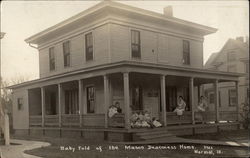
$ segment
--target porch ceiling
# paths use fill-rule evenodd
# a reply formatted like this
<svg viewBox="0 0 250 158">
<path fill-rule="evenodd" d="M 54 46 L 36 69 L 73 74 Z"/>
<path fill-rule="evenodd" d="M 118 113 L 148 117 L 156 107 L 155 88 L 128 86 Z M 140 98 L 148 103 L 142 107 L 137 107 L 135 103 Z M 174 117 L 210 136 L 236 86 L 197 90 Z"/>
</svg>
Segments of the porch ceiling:
<svg viewBox="0 0 250 158">
<path fill-rule="evenodd" d="M 77 70 L 48 77 L 30 81 L 15 85 L 10 86 L 6 88 L 15 89 L 23 87 L 30 88 L 34 88 L 44 86 L 68 82 L 71 81 L 83 79 L 100 76 L 107 74 L 110 74 L 126 72 L 130 72 L 160 75 L 172 76 L 189 77 L 193 77 L 197 83 L 202 83 L 200 84 L 209 83 L 216 79 L 222 82 L 238 81 L 238 78 L 246 74 L 238 73 L 214 71 L 205 69 L 201 69 L 186 67 L 182 67 L 174 66 L 163 64 L 149 63 L 134 61 L 122 61 L 120 62 L 104 64 L 96 66 L 84 68 Z"/>
</svg>

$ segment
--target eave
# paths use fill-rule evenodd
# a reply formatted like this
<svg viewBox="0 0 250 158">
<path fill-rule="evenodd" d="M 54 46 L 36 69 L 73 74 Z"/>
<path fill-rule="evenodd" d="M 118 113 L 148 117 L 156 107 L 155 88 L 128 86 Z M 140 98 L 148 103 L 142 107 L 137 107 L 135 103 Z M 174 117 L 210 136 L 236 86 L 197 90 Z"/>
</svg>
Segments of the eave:
<svg viewBox="0 0 250 158">
<path fill-rule="evenodd" d="M 208 70 L 209 69 L 203 69 L 184 67 L 174 66 L 163 64 L 158 64 L 141 62 L 133 61 L 120 61 L 122 62 L 111 63 L 85 68 L 65 73 L 55 75 L 44 78 L 39 79 L 26 82 L 20 84 L 14 85 L 7 87 L 7 88 L 11 89 L 15 89 L 32 85 L 33 84 L 42 83 L 50 81 L 55 81 L 60 82 L 60 79 L 67 78 L 68 78 L 67 82 L 71 80 L 76 80 L 79 78 L 79 74 L 82 80 L 83 79 L 89 77 L 101 76 L 107 74 L 116 73 L 120 73 L 126 71 L 131 72 L 146 73 L 150 74 L 167 75 L 179 76 L 188 77 L 200 78 L 209 79 L 217 79 L 223 81 L 238 81 L 238 77 L 241 77 L 247 75 L 242 73 L 237 73 Z M 75 79 L 71 77 L 75 75 Z"/>
</svg>

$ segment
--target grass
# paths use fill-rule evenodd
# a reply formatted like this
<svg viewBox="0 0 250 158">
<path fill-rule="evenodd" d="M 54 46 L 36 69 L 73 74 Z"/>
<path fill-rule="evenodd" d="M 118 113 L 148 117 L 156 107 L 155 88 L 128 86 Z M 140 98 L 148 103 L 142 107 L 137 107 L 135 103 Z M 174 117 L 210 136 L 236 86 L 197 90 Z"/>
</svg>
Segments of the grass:
<svg viewBox="0 0 250 158">
<path fill-rule="evenodd" d="M 157 144 L 151 145 L 154 147 L 171 148 L 173 149 L 153 149 L 149 150 L 147 145 L 138 145 L 130 147 L 131 150 L 126 150 L 124 145 L 119 145 L 99 140 L 82 139 L 54 138 L 42 137 L 44 138 L 34 138 L 28 137 L 22 139 L 29 140 L 34 140 L 50 142 L 51 146 L 34 149 L 29 151 L 25 151 L 25 153 L 42 157 L 47 158 L 110 158 L 156 158 L 160 157 L 179 158 L 192 158 L 203 157 L 207 158 L 212 157 L 229 157 L 234 158 L 239 157 L 247 157 L 248 152 L 248 148 L 244 147 L 216 146 L 209 146 L 204 149 L 205 145 L 193 144 Z M 246 136 L 247 131 L 239 131 L 237 132 L 227 132 L 216 134 L 204 134 L 200 135 L 190 136 L 187 138 L 198 139 L 223 140 L 229 137 L 242 135 Z M 69 151 L 64 151 L 59 149 L 63 146 L 64 147 L 68 147 L 70 146 L 76 148 L 75 152 Z M 78 146 L 89 146 L 91 150 L 78 150 Z M 199 153 L 194 153 L 194 150 L 201 151 L 208 151 L 211 153 Z M 111 150 L 108 148 L 112 146 L 120 148 L 117 150 Z M 100 146 L 103 148 L 101 152 L 95 149 Z M 131 148 L 137 147 L 137 151 L 132 149 Z M 189 149 L 193 147 L 195 149 Z M 186 149 L 183 148 L 185 145 Z"/>
</svg>

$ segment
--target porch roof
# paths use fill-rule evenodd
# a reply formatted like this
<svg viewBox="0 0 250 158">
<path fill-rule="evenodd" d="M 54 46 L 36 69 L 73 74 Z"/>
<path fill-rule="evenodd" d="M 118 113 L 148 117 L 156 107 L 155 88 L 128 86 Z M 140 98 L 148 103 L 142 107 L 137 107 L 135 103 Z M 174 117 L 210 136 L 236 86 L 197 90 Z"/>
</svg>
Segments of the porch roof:
<svg viewBox="0 0 250 158">
<path fill-rule="evenodd" d="M 230 82 L 231 81 L 238 81 L 238 78 L 246 75 L 247 74 L 239 73 L 227 72 L 204 69 L 195 68 L 180 66 L 174 66 L 166 64 L 140 62 L 138 61 L 119 61 L 121 62 L 103 64 L 96 66 L 83 68 L 73 71 L 59 74 L 47 77 L 29 81 L 14 85 L 6 87 L 10 89 L 15 89 L 24 87 L 28 87 L 30 88 L 50 85 L 77 80 L 100 76 L 107 74 L 126 72 L 133 72 L 150 74 L 169 75 L 174 76 L 191 77 L 199 79 L 202 79 L 198 81 L 205 84 L 209 80 L 217 79 L 222 82 L 226 81 Z"/>
</svg>

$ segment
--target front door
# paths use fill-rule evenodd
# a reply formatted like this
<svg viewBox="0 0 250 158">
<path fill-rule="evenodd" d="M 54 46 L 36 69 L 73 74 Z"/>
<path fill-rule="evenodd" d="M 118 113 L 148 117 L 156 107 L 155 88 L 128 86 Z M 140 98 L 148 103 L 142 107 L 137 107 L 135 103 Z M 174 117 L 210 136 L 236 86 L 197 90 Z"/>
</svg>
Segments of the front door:
<svg viewBox="0 0 250 158">
<path fill-rule="evenodd" d="M 134 86 L 132 89 L 132 110 L 143 110 L 143 98 L 142 93 L 143 95 L 142 91 L 142 87 L 140 86 Z"/>
</svg>

